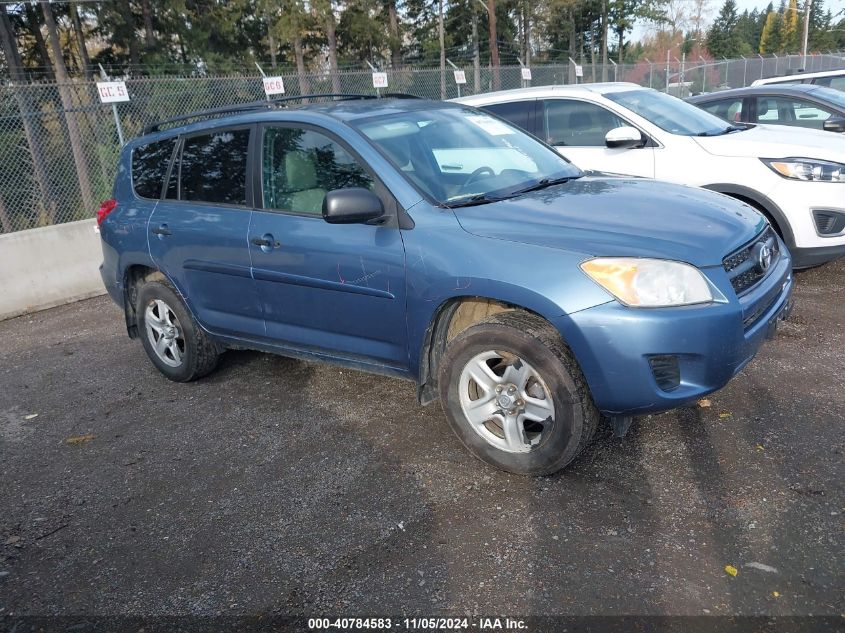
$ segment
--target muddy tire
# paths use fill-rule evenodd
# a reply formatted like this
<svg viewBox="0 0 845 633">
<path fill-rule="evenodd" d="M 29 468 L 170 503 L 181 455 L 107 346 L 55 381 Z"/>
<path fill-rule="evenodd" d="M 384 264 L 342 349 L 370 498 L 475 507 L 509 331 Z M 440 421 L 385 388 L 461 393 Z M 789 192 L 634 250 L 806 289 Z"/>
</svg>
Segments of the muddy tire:
<svg viewBox="0 0 845 633">
<path fill-rule="evenodd" d="M 463 331 L 449 342 L 439 368 L 439 385 L 441 402 L 452 430 L 474 455 L 497 468 L 523 475 L 547 475 L 562 469 L 580 454 L 593 438 L 600 418 L 578 364 L 554 327 L 539 317 L 521 311 L 509 311 L 493 315 Z"/>
<path fill-rule="evenodd" d="M 178 382 L 188 382 L 199 378 L 211 372 L 216 366 L 219 355 L 218 347 L 199 326 L 190 314 L 178 293 L 167 282 L 157 280 L 144 282 L 137 294 L 136 309 L 139 335 L 147 355 L 159 371 L 169 379 Z"/>
</svg>

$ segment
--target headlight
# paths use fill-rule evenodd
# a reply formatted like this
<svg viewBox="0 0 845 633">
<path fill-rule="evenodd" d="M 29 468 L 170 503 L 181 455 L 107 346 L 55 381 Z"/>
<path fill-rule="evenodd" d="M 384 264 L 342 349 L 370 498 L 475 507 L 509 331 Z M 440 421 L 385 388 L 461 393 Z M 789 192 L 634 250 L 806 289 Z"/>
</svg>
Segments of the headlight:
<svg viewBox="0 0 845 633">
<path fill-rule="evenodd" d="M 592 279 L 625 305 L 637 307 L 659 307 L 678 306 L 710 302 L 714 299 L 709 283 L 698 269 L 686 263 L 656 259 L 611 257 L 587 260 L 581 264 L 581 269 Z"/>
<path fill-rule="evenodd" d="M 828 161 L 802 158 L 786 158 L 784 159 L 761 159 L 764 163 L 781 176 L 791 179 L 807 181 L 845 182 L 845 164 Z"/>
</svg>

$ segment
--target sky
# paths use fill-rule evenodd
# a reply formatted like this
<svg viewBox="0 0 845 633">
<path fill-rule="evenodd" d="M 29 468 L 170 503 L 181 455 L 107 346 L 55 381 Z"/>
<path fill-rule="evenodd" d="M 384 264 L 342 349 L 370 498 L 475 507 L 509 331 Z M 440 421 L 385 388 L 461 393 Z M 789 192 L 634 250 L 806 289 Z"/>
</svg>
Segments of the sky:
<svg viewBox="0 0 845 633">
<path fill-rule="evenodd" d="M 739 14 L 746 10 L 751 11 L 756 8 L 763 11 L 768 5 L 770 0 L 736 0 Z M 845 0 L 824 0 L 824 7 L 832 12 L 834 16 L 845 17 Z M 645 35 L 650 30 L 648 26 L 641 24 L 636 24 L 633 30 L 631 40 L 636 41 Z M 714 20 L 724 0 L 712 0 L 711 4 L 710 21 Z M 779 4 L 779 0 L 771 0 L 776 8 Z M 799 5 L 803 3 L 799 0 Z"/>
</svg>

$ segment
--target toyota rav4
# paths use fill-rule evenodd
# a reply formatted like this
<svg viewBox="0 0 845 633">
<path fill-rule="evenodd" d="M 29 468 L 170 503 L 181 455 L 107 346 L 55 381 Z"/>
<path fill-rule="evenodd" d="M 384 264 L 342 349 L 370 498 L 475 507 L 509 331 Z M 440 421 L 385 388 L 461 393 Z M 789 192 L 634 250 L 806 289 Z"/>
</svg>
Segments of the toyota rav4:
<svg viewBox="0 0 845 633">
<path fill-rule="evenodd" d="M 210 373 L 226 348 L 247 348 L 342 365 L 415 381 L 422 405 L 440 400 L 451 428 L 473 454 L 502 469 L 525 474 L 549 474 L 568 464 L 589 442 L 603 414 L 622 435 L 634 416 L 675 408 L 722 387 L 747 364 L 790 306 L 792 269 L 789 251 L 763 216 L 746 204 L 705 190 L 641 179 L 584 174 L 551 148 L 507 122 L 467 106 L 422 100 L 347 98 L 296 106 L 290 101 L 249 104 L 230 111 L 210 111 L 152 127 L 122 150 L 113 196 L 98 213 L 104 256 L 101 275 L 111 296 L 124 310 L 129 336 L 140 339 L 152 363 L 171 381 L 189 381 Z"/>
</svg>

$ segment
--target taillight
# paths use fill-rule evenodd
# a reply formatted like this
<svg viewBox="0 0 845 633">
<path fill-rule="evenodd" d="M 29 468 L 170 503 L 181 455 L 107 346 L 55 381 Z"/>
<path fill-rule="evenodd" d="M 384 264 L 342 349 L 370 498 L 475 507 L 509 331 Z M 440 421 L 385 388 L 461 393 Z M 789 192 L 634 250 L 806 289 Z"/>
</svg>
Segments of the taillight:
<svg viewBox="0 0 845 633">
<path fill-rule="evenodd" d="M 110 199 L 101 203 L 101 204 L 97 212 L 97 225 L 100 226 L 107 216 L 115 209 L 117 205 L 117 201 L 114 199 Z"/>
</svg>

